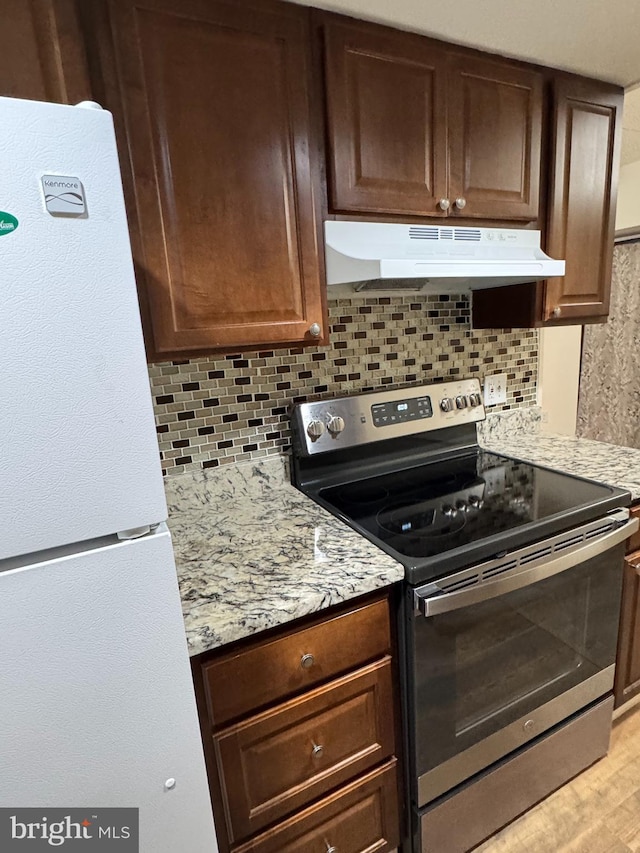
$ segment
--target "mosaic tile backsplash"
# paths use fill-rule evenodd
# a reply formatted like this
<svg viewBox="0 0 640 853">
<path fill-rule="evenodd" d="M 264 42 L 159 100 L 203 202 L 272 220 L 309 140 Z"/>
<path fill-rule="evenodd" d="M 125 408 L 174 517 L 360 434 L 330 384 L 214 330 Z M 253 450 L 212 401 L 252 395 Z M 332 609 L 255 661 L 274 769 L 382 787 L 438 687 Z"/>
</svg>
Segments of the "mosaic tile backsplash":
<svg viewBox="0 0 640 853">
<path fill-rule="evenodd" d="M 420 297 L 389 297 L 331 300 L 328 305 L 332 339 L 329 346 L 265 351 L 154 364 L 149 369 L 163 470 L 170 475 L 193 465 L 205 468 L 282 452 L 290 445 L 288 414 L 290 403 L 382 387 L 392 389 L 423 382 L 508 373 L 508 403 L 491 411 L 536 405 L 538 334 L 536 330 L 499 331 L 470 329 L 469 296 L 429 295 Z"/>
</svg>

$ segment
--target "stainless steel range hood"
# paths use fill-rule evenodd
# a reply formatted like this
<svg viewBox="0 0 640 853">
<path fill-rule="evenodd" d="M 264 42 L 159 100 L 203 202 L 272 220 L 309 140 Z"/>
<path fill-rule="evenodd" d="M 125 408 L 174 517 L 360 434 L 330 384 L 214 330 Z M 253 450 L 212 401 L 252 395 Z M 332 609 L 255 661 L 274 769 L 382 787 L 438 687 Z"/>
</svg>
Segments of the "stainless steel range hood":
<svg viewBox="0 0 640 853">
<path fill-rule="evenodd" d="M 532 230 L 376 223 L 347 221 L 325 221 L 326 268 L 329 296 L 345 292 L 375 295 L 400 293 L 463 291 L 529 282 L 564 275 L 566 262 L 549 258 L 540 248 L 540 232 Z"/>
</svg>

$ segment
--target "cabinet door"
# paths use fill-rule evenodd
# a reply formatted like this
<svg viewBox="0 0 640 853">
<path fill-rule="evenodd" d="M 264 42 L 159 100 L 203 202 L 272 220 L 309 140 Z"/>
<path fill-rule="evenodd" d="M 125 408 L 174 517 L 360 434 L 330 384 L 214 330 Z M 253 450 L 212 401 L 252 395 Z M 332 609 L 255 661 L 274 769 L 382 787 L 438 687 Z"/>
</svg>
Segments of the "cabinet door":
<svg viewBox="0 0 640 853">
<path fill-rule="evenodd" d="M 140 233 L 138 265 L 139 283 L 145 287 L 151 325 L 152 358 L 287 342 L 317 343 L 324 330 L 324 305 L 320 278 L 314 186 L 315 162 L 310 140 L 309 73 L 310 22 L 308 10 L 289 4 L 239 3 L 224 0 L 109 0 L 110 21 L 128 146 L 135 187 L 135 205 Z"/>
<path fill-rule="evenodd" d="M 616 680 L 614 689 L 617 708 L 640 691 L 640 551 L 636 551 L 624 560 L 624 578 L 622 586 L 622 607 L 620 615 L 620 631 L 618 637 L 618 654 L 616 664 Z"/>
<path fill-rule="evenodd" d="M 336 211 L 444 216 L 438 201 L 446 196 L 446 69 L 444 52 L 422 37 L 359 22 L 349 23 L 328 20 L 324 27 L 330 178 L 330 205 Z"/>
<path fill-rule="evenodd" d="M 545 296 L 544 319 L 579 321 L 603 318 L 608 314 L 616 204 L 623 94 L 619 88 L 583 79 L 561 78 L 555 81 L 554 98 L 554 145 L 546 251 L 553 257 L 567 260 L 565 277 L 547 280 Z"/>
<path fill-rule="evenodd" d="M 640 550 L 630 555 L 625 559 L 620 623 L 614 692 L 616 708 L 640 692 Z"/>
<path fill-rule="evenodd" d="M 541 74 L 503 62 L 481 59 L 461 52 L 450 55 L 449 96 L 449 190 L 452 213 L 466 217 L 507 220 L 538 220 L 541 161 L 543 79 Z"/>
<path fill-rule="evenodd" d="M 0 95 L 4 96 L 64 103 L 76 103 L 90 98 L 90 93 L 83 45 L 75 13 L 74 0 L 20 0 L 3 4 L 0 31 Z"/>
</svg>

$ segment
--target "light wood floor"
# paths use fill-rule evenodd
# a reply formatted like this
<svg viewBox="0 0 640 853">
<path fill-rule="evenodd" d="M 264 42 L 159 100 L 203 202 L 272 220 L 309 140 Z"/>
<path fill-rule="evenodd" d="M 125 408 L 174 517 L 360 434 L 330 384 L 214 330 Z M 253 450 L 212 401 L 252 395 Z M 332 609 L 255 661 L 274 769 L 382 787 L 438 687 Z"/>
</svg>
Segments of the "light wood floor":
<svg viewBox="0 0 640 853">
<path fill-rule="evenodd" d="M 486 842 L 475 849 L 473 853 L 630 853 L 640 853 L 640 707 L 636 706 L 614 723 L 609 754 L 590 768 Z"/>
</svg>

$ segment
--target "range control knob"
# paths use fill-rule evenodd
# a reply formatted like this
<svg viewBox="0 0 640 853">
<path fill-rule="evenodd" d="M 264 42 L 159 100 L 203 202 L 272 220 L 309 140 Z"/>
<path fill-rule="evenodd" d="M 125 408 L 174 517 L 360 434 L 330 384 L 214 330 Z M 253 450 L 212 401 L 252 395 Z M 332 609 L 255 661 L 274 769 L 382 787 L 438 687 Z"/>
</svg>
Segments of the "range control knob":
<svg viewBox="0 0 640 853">
<path fill-rule="evenodd" d="M 475 509 L 479 509 L 482 507 L 483 503 L 482 499 L 475 495 L 471 495 L 468 500 L 470 506 Z"/>
<path fill-rule="evenodd" d="M 448 504 L 444 504 L 441 509 L 443 514 L 448 517 L 454 517 L 457 513 L 457 509 L 452 506 Z"/>
<path fill-rule="evenodd" d="M 345 427 L 345 421 L 341 416 L 335 415 L 333 416 L 329 416 L 327 422 L 327 429 L 331 435 L 335 436 L 339 434 L 343 431 Z"/>
<path fill-rule="evenodd" d="M 481 399 L 480 394 L 476 393 L 471 393 L 468 398 L 469 400 L 469 404 L 472 408 L 481 405 Z"/>
<path fill-rule="evenodd" d="M 307 433 L 314 441 L 320 437 L 323 433 L 325 429 L 325 424 L 321 421 L 316 419 L 309 422 L 307 426 Z"/>
<path fill-rule="evenodd" d="M 469 510 L 469 506 L 465 500 L 460 499 L 456 501 L 455 507 L 458 511 L 462 512 L 466 512 Z"/>
<path fill-rule="evenodd" d="M 465 409 L 467 406 L 467 399 L 465 395 L 460 395 L 455 397 L 456 408 L 459 410 Z"/>
<path fill-rule="evenodd" d="M 453 410 L 454 404 L 452 398 L 443 398 L 440 402 L 440 407 L 443 412 L 449 412 Z"/>
</svg>

